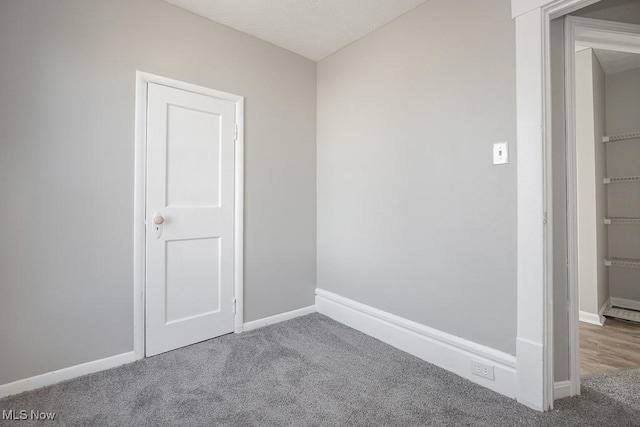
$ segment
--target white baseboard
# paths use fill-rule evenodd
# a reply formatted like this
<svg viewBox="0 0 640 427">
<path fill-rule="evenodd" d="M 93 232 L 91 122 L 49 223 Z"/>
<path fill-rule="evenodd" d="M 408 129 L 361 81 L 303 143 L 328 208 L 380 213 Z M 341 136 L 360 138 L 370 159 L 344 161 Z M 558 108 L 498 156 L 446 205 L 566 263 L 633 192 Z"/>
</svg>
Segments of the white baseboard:
<svg viewBox="0 0 640 427">
<path fill-rule="evenodd" d="M 640 301 L 622 298 L 611 297 L 610 300 L 611 304 L 609 305 L 613 306 L 623 308 L 640 311 Z"/>
<path fill-rule="evenodd" d="M 112 368 L 141 359 L 133 352 L 129 352 L 102 359 L 50 372 L 2 385 L 0 385 L 0 398 L 51 385 L 64 381 L 92 373 Z M 247 331 L 313 313 L 316 311 L 315 305 L 261 319 L 255 321 L 244 323 L 243 330 Z"/>
<path fill-rule="evenodd" d="M 616 298 L 608 298 L 602 305 L 599 310 L 597 315 L 589 312 L 583 311 L 579 311 L 579 321 L 596 325 L 603 326 L 605 321 L 604 312 L 612 306 L 612 300 Z M 637 304 L 640 306 L 640 303 Z"/>
<path fill-rule="evenodd" d="M 516 360 L 514 356 L 502 352 L 383 311 L 321 289 L 316 289 L 316 307 L 318 312 L 346 325 L 469 380 L 509 397 L 515 398 L 517 389 Z M 471 367 L 472 359 L 494 367 L 495 379 L 491 380 L 472 374 Z"/>
<path fill-rule="evenodd" d="M 554 400 L 566 398 L 571 396 L 571 381 L 558 381 L 554 383 Z"/>
<path fill-rule="evenodd" d="M 244 323 L 243 327 L 243 331 L 248 331 L 263 327 L 288 320 L 298 317 L 314 313 L 316 312 L 316 305 L 310 306 L 283 313 L 276 315 Z"/>
<path fill-rule="evenodd" d="M 604 323 L 602 316 L 584 311 L 579 311 L 579 321 L 591 324 L 602 326 Z"/>
<path fill-rule="evenodd" d="M 78 377 L 97 372 L 112 368 L 139 360 L 134 351 L 97 360 L 54 371 L 9 383 L 0 386 L 0 398 L 47 386 Z"/>
</svg>

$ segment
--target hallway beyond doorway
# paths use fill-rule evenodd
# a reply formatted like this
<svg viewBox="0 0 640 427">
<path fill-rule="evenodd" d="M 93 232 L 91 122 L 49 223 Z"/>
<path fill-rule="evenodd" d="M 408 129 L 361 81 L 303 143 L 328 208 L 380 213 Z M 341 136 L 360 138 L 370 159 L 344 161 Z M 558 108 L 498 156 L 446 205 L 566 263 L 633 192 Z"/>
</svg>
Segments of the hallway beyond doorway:
<svg viewBox="0 0 640 427">
<path fill-rule="evenodd" d="M 582 376 L 614 371 L 636 367 L 640 367 L 640 324 L 631 322 L 607 318 L 603 326 L 592 325 L 584 322 L 580 322 L 580 372 Z"/>
</svg>

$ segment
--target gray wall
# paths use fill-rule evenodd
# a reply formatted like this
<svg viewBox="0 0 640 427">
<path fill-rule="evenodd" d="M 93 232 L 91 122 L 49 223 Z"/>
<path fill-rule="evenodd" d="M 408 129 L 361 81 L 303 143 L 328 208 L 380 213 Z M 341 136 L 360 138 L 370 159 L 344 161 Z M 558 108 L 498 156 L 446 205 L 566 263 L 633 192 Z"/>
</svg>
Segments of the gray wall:
<svg viewBox="0 0 640 427">
<path fill-rule="evenodd" d="M 640 68 L 606 76 L 606 120 L 607 134 L 614 135 L 640 131 Z M 615 177 L 640 175 L 640 140 L 631 140 L 607 144 L 608 174 Z M 621 184 L 609 186 L 609 215 L 616 217 L 640 217 L 640 184 Z M 615 225 L 609 227 L 609 249 L 611 256 L 640 259 L 640 227 L 634 226 Z M 609 268 L 610 297 L 624 298 L 640 302 L 640 270 L 624 268 Z"/>
<path fill-rule="evenodd" d="M 133 206 L 135 69 L 246 96 L 245 322 L 313 304 L 316 263 L 316 64 L 292 53 L 174 7 L 159 0 L 1 0 L 0 13 L 0 215 L 0 384 L 128 351 L 133 349 Z"/>
<path fill-rule="evenodd" d="M 318 287 L 449 333 L 513 354 L 516 335 L 516 112 L 514 23 L 511 18 L 509 0 L 432 0 L 324 60 L 318 64 Z M 492 143 L 509 140 L 510 165 L 492 166 Z"/>
</svg>

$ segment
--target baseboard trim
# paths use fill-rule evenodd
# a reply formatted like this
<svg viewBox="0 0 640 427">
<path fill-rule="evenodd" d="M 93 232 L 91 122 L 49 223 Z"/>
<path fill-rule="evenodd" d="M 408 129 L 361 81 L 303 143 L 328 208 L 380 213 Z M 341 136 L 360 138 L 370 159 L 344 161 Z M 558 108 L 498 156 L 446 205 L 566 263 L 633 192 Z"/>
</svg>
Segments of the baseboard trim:
<svg viewBox="0 0 640 427">
<path fill-rule="evenodd" d="M 612 300 L 619 300 L 615 298 L 608 298 L 602 305 L 599 310 L 597 315 L 589 312 L 583 311 L 579 311 L 579 321 L 600 326 L 603 326 L 605 321 L 604 312 L 612 306 Z M 637 306 L 640 307 L 640 301 Z"/>
<path fill-rule="evenodd" d="M 554 400 L 562 399 L 564 398 L 571 397 L 571 381 L 558 381 L 554 383 Z"/>
<path fill-rule="evenodd" d="M 633 300 L 629 299 L 613 297 L 611 297 L 610 300 L 611 306 L 640 311 L 640 301 Z"/>
<path fill-rule="evenodd" d="M 517 401 L 522 404 L 537 411 L 545 411 L 545 388 L 543 371 L 544 349 L 543 344 L 523 337 L 516 337 L 517 381 Z"/>
<path fill-rule="evenodd" d="M 31 377 L 2 385 L 0 385 L 0 398 L 51 385 L 67 380 L 93 373 L 116 367 L 139 360 L 134 351 L 125 353 L 81 364 Z"/>
<path fill-rule="evenodd" d="M 253 321 L 247 322 L 243 324 L 243 331 L 249 331 L 263 327 L 281 322 L 305 315 L 311 314 L 316 312 L 316 305 L 310 306 L 283 313 L 276 315 L 260 319 Z"/>
<path fill-rule="evenodd" d="M 0 385 L 0 398 L 9 396 L 51 385 L 67 380 L 112 368 L 136 361 L 140 359 L 134 351 L 65 368 L 9 383 Z M 276 315 L 250 322 L 244 323 L 243 330 L 248 331 L 262 327 L 316 312 L 315 304 L 307 307 Z"/>
<path fill-rule="evenodd" d="M 517 389 L 516 358 L 508 354 L 409 320 L 321 289 L 316 289 L 316 308 L 318 312 L 357 330 L 460 376 L 511 398 L 515 398 Z M 472 374 L 471 369 L 472 360 L 476 360 L 494 367 L 495 380 L 491 380 Z"/>
<path fill-rule="evenodd" d="M 602 316 L 584 311 L 579 311 L 579 321 L 586 323 L 602 326 L 604 323 Z"/>
</svg>

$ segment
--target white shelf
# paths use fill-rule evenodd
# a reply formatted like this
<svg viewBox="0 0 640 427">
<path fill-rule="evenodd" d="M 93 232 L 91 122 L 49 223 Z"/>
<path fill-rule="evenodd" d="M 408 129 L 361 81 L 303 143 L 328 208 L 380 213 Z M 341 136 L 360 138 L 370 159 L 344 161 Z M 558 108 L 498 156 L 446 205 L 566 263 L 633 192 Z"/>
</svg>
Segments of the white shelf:
<svg viewBox="0 0 640 427">
<path fill-rule="evenodd" d="M 605 260 L 605 266 L 610 267 L 614 267 L 633 268 L 640 269 L 640 259 L 620 258 L 610 258 Z"/>
<path fill-rule="evenodd" d="M 607 178 L 602 179 L 604 184 L 620 183 L 631 182 L 640 181 L 640 176 L 630 176 L 628 177 Z"/>
<path fill-rule="evenodd" d="M 640 140 L 640 132 L 632 132 L 634 133 L 630 133 L 610 136 L 604 136 L 603 138 L 603 142 L 606 143 L 611 143 L 620 141 L 636 139 Z"/>
<path fill-rule="evenodd" d="M 604 220 L 604 224 L 607 225 L 615 224 L 634 225 L 640 225 L 640 218 L 624 217 L 605 217 Z"/>
</svg>

